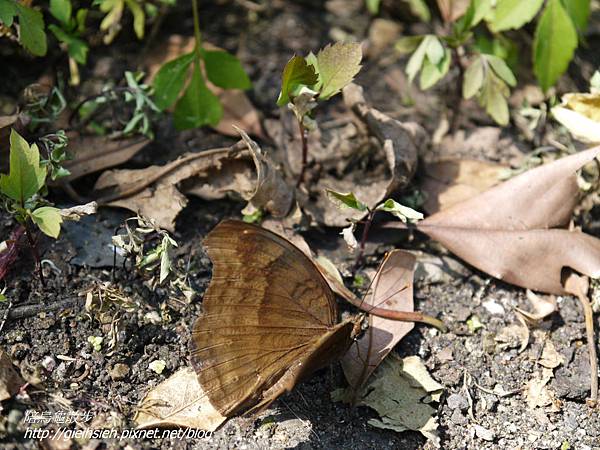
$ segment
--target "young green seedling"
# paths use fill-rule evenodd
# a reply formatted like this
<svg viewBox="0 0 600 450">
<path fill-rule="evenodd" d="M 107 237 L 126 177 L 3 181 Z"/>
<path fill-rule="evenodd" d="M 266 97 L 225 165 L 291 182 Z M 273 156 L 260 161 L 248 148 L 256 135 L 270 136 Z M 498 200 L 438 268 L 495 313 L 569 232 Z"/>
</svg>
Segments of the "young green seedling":
<svg viewBox="0 0 600 450">
<path fill-rule="evenodd" d="M 10 136 L 10 163 L 9 174 L 0 174 L 0 191 L 4 205 L 4 209 L 15 217 L 15 219 L 25 227 L 25 231 L 38 271 L 41 282 L 45 284 L 40 260 L 35 243 L 31 226 L 31 222 L 38 226 L 41 231 L 50 237 L 57 238 L 60 232 L 63 218 L 60 209 L 50 206 L 42 197 L 46 190 L 46 178 L 50 169 L 53 174 L 60 175 L 60 171 L 56 172 L 52 162 L 46 162 L 40 161 L 40 153 L 37 144 L 30 145 L 13 129 Z"/>
<path fill-rule="evenodd" d="M 405 223 L 413 223 L 423 219 L 423 214 L 409 207 L 400 204 L 392 199 L 388 199 L 378 205 L 374 208 L 370 208 L 364 203 L 357 199 L 353 192 L 345 193 L 338 192 L 328 189 L 327 192 L 329 199 L 339 207 L 353 209 L 361 212 L 366 213 L 366 218 L 360 222 L 351 220 L 349 226 L 343 229 L 341 233 L 349 247 L 353 250 L 358 249 L 353 270 L 355 272 L 363 257 L 365 244 L 368 238 L 368 234 L 376 213 L 380 211 L 389 213 L 400 220 Z M 357 223 L 363 223 L 363 229 L 360 244 L 355 238 L 354 233 Z"/>
<path fill-rule="evenodd" d="M 312 116 L 312 111 L 316 106 L 318 101 L 325 101 L 337 94 L 352 81 L 361 68 L 362 53 L 360 43 L 337 43 L 325 47 L 315 55 L 311 52 L 307 57 L 295 56 L 290 59 L 283 70 L 281 90 L 277 102 L 279 106 L 287 105 L 293 111 L 299 125 L 302 147 L 302 165 L 300 174 L 297 182 L 297 187 L 303 183 L 308 159 L 308 143 L 307 138 L 308 132 L 317 126 Z"/>
<path fill-rule="evenodd" d="M 223 109 L 219 99 L 207 86 L 206 79 L 216 86 L 225 89 L 241 89 L 245 90 L 251 88 L 251 83 L 240 62 L 236 57 L 225 51 L 219 50 L 207 50 L 203 48 L 200 30 L 197 0 L 192 0 L 195 37 L 195 46 L 194 50 L 164 64 L 158 72 L 153 84 L 155 92 L 154 101 L 161 110 L 165 110 L 177 101 L 174 112 L 174 122 L 176 127 L 181 130 L 207 125 L 217 125 L 223 116 Z M 182 96 L 179 95 L 184 89 L 188 76 L 190 67 L 192 70 L 191 78 Z"/>
</svg>

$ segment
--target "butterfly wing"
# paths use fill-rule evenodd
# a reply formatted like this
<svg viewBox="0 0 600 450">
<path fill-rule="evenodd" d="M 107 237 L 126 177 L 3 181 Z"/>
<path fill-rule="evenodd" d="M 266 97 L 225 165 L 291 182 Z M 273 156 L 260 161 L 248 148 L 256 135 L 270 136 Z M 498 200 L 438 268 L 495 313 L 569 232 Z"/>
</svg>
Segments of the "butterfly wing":
<svg viewBox="0 0 600 450">
<path fill-rule="evenodd" d="M 302 361 L 306 361 L 327 335 L 336 334 L 337 309 L 333 293 L 310 259 L 288 241 L 265 229 L 238 221 L 226 221 L 219 224 L 203 242 L 213 265 L 213 275 L 203 301 L 203 312 L 194 324 L 192 340 L 192 360 L 202 386 L 212 403 L 223 415 L 230 416 L 268 401 L 263 395 L 275 397 L 293 386 L 296 376 L 303 375 Z M 347 325 L 343 330 L 344 337 L 335 338 L 349 341 L 350 332 Z"/>
</svg>

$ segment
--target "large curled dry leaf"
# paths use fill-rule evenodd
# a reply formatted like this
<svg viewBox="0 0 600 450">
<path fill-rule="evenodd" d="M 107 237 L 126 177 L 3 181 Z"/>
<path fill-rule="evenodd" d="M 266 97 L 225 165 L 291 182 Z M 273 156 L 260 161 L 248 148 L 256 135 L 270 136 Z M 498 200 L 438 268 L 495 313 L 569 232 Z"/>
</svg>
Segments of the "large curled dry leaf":
<svg viewBox="0 0 600 450">
<path fill-rule="evenodd" d="M 25 382 L 15 369 L 9 357 L 4 351 L 0 349 L 0 401 L 3 401 L 11 397 L 18 392 L 18 391 L 25 383 Z"/>
<path fill-rule="evenodd" d="M 67 177 L 61 178 L 60 181 L 71 181 L 88 174 L 97 172 L 101 170 L 119 165 L 129 160 L 146 146 L 151 141 L 143 137 L 138 137 L 112 140 L 104 136 L 83 136 L 75 132 L 67 134 L 69 140 L 68 148 L 68 152 L 72 157 L 72 159 L 65 161 L 63 165 L 71 173 Z"/>
<path fill-rule="evenodd" d="M 485 192 L 433 215 L 417 224 L 417 228 L 442 244 L 455 254 L 479 269 L 495 277 L 519 286 L 553 294 L 566 294 L 561 281 L 561 270 L 566 267 L 592 277 L 600 277 L 600 240 L 585 233 L 556 228 L 567 224 L 578 201 L 577 171 L 600 155 L 600 147 L 595 147 L 528 171 Z"/>
<path fill-rule="evenodd" d="M 238 136 L 234 126 L 245 130 L 251 135 L 262 137 L 263 133 L 259 114 L 243 91 L 234 89 L 224 90 L 206 80 L 208 88 L 218 97 L 223 108 L 223 115 L 220 122 L 213 128 L 222 134 L 234 137 Z M 188 37 L 177 35 L 171 35 L 165 43 L 156 47 L 145 59 L 145 64 L 148 69 L 147 83 L 151 83 L 161 66 L 167 62 L 194 51 L 195 41 L 194 36 Z M 223 50 L 205 41 L 202 46 L 207 50 Z"/>
<path fill-rule="evenodd" d="M 438 212 L 464 200 L 471 198 L 498 183 L 507 172 L 508 167 L 500 164 L 470 159 L 448 159 L 425 164 L 425 174 L 421 183 L 421 188 L 427 197 L 423 208 L 430 214 Z"/>
<path fill-rule="evenodd" d="M 134 418 L 138 428 L 173 427 L 201 429 L 207 431 L 215 431 L 226 419 L 211 404 L 199 383 L 195 371 L 191 368 L 183 368 L 161 383 L 149 392 L 144 397 Z"/>
<path fill-rule="evenodd" d="M 222 198 L 234 192 L 257 208 L 265 209 L 277 217 L 286 215 L 292 205 L 293 191 L 285 183 L 271 161 L 263 154 L 258 145 L 242 133 L 244 140 L 231 147 L 209 150 L 197 153 L 189 153 L 163 166 L 152 166 L 137 170 L 124 170 L 108 171 L 102 174 L 94 187 L 99 197 L 98 204 L 125 208 L 155 220 L 159 227 L 173 231 L 176 217 L 187 203 L 186 194 L 194 195 L 211 200 Z"/>
<path fill-rule="evenodd" d="M 397 343 L 414 328 L 414 323 L 394 321 L 376 316 L 370 316 L 369 327 L 363 336 L 352 345 L 342 360 L 342 367 L 350 386 L 355 389 L 359 389 Z M 381 307 L 386 309 L 404 311 L 414 311 L 413 294 L 413 283 L 414 267 L 416 259 L 412 254 L 401 250 L 395 250 L 387 255 L 374 277 L 371 287 L 364 300 L 364 304 Z"/>
<path fill-rule="evenodd" d="M 361 86 L 350 84 L 343 89 L 344 100 L 347 106 L 354 114 L 361 127 L 366 128 L 367 134 L 375 138 L 382 150 L 382 161 L 378 162 L 386 166 L 372 174 L 358 172 L 358 176 L 345 176 L 341 178 L 329 175 L 327 171 L 323 170 L 320 179 L 310 188 L 312 194 L 316 197 L 316 201 L 306 202 L 301 206 L 319 222 L 329 226 L 343 227 L 347 225 L 347 219 L 360 220 L 367 213 L 347 208 L 340 210 L 333 207 L 326 194 L 326 188 L 339 192 L 353 192 L 363 202 L 371 206 L 375 206 L 409 183 L 415 172 L 417 164 L 417 149 L 425 144 L 424 132 L 420 126 L 414 123 L 403 123 L 393 119 L 366 104 Z M 334 166 L 344 163 L 344 155 L 339 154 L 339 148 L 333 148 L 333 154 L 329 155 L 330 164 Z"/>
</svg>

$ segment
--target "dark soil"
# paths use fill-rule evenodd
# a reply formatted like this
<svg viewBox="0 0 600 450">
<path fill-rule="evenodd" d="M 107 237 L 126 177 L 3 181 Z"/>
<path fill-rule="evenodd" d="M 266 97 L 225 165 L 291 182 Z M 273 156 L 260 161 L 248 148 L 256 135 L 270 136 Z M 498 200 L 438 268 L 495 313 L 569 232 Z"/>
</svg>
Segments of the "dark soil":
<svg viewBox="0 0 600 450">
<path fill-rule="evenodd" d="M 0 448 L 70 448 L 53 442 L 24 438 L 26 411 L 89 411 L 92 417 L 87 426 L 127 429 L 134 427 L 132 418 L 140 401 L 149 390 L 189 363 L 188 343 L 191 325 L 200 312 L 202 295 L 210 279 L 210 262 L 202 250 L 201 240 L 222 218 L 239 217 L 243 204 L 234 200 L 209 202 L 193 199 L 178 219 L 175 238 L 180 244 L 175 260 L 197 293 L 192 302 L 172 298 L 165 289 L 150 290 L 140 275 L 118 263 L 114 283 L 131 300 L 127 306 L 109 305 L 110 322 L 85 308 L 85 294 L 91 287 L 112 281 L 112 253 L 108 245 L 114 230 L 130 213 L 104 209 L 82 224 L 69 224 L 58 241 L 40 240 L 47 283 L 44 289 L 35 275 L 27 248 L 4 281 L 15 312 L 32 307 L 30 315 L 8 320 L 0 337 L 0 344 L 31 385 L 15 398 L 1 404 Z M 461 271 L 435 272 L 425 268 L 415 287 L 416 309 L 442 318 L 451 330 L 443 334 L 419 324 L 397 347 L 398 355 L 420 355 L 434 378 L 446 387 L 438 412 L 442 449 L 600 449 L 600 417 L 584 403 L 589 391 L 590 371 L 581 306 L 573 297 L 558 297 L 559 311 L 532 333 L 529 345 L 520 353 L 518 345 L 500 346 L 495 339 L 507 326 L 518 323 L 513 307 L 530 308 L 524 292 L 457 263 Z M 417 432 L 398 433 L 372 428 L 367 422 L 375 412 L 331 401 L 330 392 L 345 384 L 340 367 L 336 365 L 319 372 L 257 417 L 231 419 L 208 439 L 190 440 L 181 439 L 71 442 L 74 448 L 182 448 L 417 449 L 434 447 Z M 202 6 L 203 37 L 208 41 L 239 54 L 255 86 L 248 96 L 266 119 L 280 116 L 275 104 L 279 89 L 281 68 L 294 52 L 304 54 L 332 40 L 331 30 L 342 30 L 360 40 L 367 34 L 370 19 L 364 10 L 342 18 L 331 5 L 338 2 L 271 2 L 257 13 L 244 8 L 242 1 Z M 405 62 L 389 55 L 367 62 L 357 80 L 374 106 L 402 120 L 417 121 L 433 134 L 441 117 L 450 113 L 444 99 L 453 98 L 455 75 L 427 95 L 409 88 L 401 94 L 414 95 L 417 104 L 410 105 L 386 81 L 386 76 L 403 70 Z M 185 152 L 230 145 L 234 140 L 207 129 L 176 133 L 168 118 L 159 125 L 156 140 L 126 165 L 132 167 L 161 164 Z M 451 155 L 506 162 L 520 160 L 535 147 L 510 127 L 492 149 L 489 145 L 439 146 L 420 155 L 425 159 Z M 114 47 L 93 49 L 85 76 L 100 83 L 99 66 L 103 65 L 102 75 L 120 78 L 123 71 L 136 66 L 142 45 L 129 39 L 125 30 Z M 528 407 L 525 386 L 543 370 L 538 361 L 545 342 L 550 340 L 565 359 L 548 385 L 556 397 L 555 410 Z M 419 237 L 410 241 L 405 234 L 387 235 L 381 244 L 378 231 L 367 248 L 369 266 L 375 267 L 386 250 L 395 247 L 418 249 L 437 257 L 445 251 Z M 307 234 L 308 242 L 344 269 L 352 263 L 337 230 L 321 230 Z M 193 28 L 187 4 L 179 6 L 166 19 L 156 41 L 160 41 L 173 32 L 191 35 Z M 492 123 L 475 108 L 467 107 L 459 133 L 471 134 Z M 44 67 L 28 67 L 26 78 L 17 78 L 12 70 L 4 80 L 16 83 L 1 95 L 9 97 L 40 75 Z M 4 214 L 0 218 L 1 235 L 7 236 L 16 224 Z M 75 184 L 77 190 L 88 190 L 95 179 L 94 174 Z M 466 321 L 475 314 L 484 327 L 470 332 Z M 160 375 L 147 366 L 157 359 L 167 363 Z M 101 351 L 95 351 L 88 337 L 104 336 Z M 68 202 L 60 191 L 50 193 L 54 202 Z M 118 363 L 128 367 L 122 379 L 114 369 Z M 499 385 L 508 395 L 490 393 Z M 56 310 L 51 306 L 65 300 L 68 304 Z M 109 336 L 115 336 L 115 346 L 109 349 Z M 592 224 L 600 217 L 592 210 Z M 408 23 L 405 30 L 420 26 Z"/>
</svg>

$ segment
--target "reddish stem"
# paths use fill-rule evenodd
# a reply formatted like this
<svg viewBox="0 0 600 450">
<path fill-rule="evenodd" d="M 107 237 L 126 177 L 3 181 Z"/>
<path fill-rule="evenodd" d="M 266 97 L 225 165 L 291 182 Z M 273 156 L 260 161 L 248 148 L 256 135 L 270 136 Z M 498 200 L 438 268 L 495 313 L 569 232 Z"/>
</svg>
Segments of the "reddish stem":
<svg viewBox="0 0 600 450">
<path fill-rule="evenodd" d="M 369 211 L 363 230 L 360 243 L 359 245 L 359 249 L 352 272 L 356 272 L 364 254 L 364 250 L 370 228 L 372 224 L 376 210 L 369 210 Z"/>
<path fill-rule="evenodd" d="M 25 233 L 36 265 L 38 270 L 38 273 L 42 286 L 46 286 L 40 259 L 33 237 L 32 232 L 29 225 L 27 219 L 24 223 Z"/>
<path fill-rule="evenodd" d="M 299 119 L 298 122 L 301 138 L 302 150 L 302 165 L 301 170 L 296 186 L 298 188 L 304 182 L 304 178 L 307 164 L 308 154 L 307 131 L 303 125 L 302 120 Z"/>
</svg>

